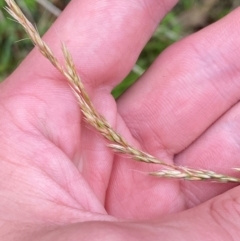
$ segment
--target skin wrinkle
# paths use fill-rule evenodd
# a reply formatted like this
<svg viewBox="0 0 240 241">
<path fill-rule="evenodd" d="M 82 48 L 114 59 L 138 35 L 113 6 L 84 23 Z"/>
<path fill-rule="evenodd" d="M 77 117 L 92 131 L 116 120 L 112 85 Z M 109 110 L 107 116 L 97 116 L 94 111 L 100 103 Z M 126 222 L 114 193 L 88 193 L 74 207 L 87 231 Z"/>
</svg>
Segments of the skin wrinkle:
<svg viewBox="0 0 240 241">
<path fill-rule="evenodd" d="M 216 200 L 214 199 L 210 207 L 212 216 L 214 219 L 220 226 L 225 227 L 228 229 L 230 228 L 229 226 L 233 227 L 231 228 L 236 228 L 237 231 L 238 229 L 236 225 L 235 227 L 236 221 L 239 217 L 239 201 L 236 201 L 240 198 L 236 195 L 231 193 L 227 194 L 229 195 L 225 195 L 225 197 L 219 200 Z M 224 216 L 223 214 L 220 210 L 224 210 Z"/>
<path fill-rule="evenodd" d="M 88 174 L 90 177 L 92 182 L 98 183 L 99 187 L 100 186 L 103 184 L 105 185 L 103 185 L 105 188 L 105 192 L 107 191 L 108 185 L 108 181 L 110 180 L 105 180 L 105 179 L 102 175 L 95 172 L 95 170 L 90 170 Z"/>
<path fill-rule="evenodd" d="M 196 203 L 200 203 L 200 201 L 196 193 L 192 192 L 190 189 L 186 188 L 187 187 L 183 185 L 184 181 L 180 181 L 179 187 L 180 191 L 181 194 L 182 192 L 182 196 L 184 200 L 186 210 L 187 209 L 197 206 L 196 205 Z"/>
<path fill-rule="evenodd" d="M 145 151 L 149 152 L 153 147 L 158 150 L 159 153 L 161 149 L 162 150 L 165 150 L 164 158 L 169 159 L 175 154 L 179 153 L 180 152 L 170 147 L 165 146 L 164 142 L 160 140 L 162 140 L 162 136 L 157 134 L 155 130 L 152 130 L 152 128 L 149 124 L 148 126 L 148 121 L 144 121 L 144 123 L 140 120 L 133 122 L 131 118 L 128 122 L 129 117 L 128 115 L 124 115 L 124 119 L 128 124 L 128 128 L 130 131 L 133 137 L 139 142 Z M 142 129 L 148 129 L 149 132 L 150 130 L 151 135 L 149 136 L 154 136 L 154 139 L 159 141 L 156 142 L 159 146 L 153 145 L 153 143 L 152 141 L 148 143 L 145 142 L 145 136 L 142 136 L 138 131 L 138 126 L 142 126 L 141 127 L 144 125 L 145 127 Z M 187 146 L 184 146 L 180 149 L 183 150 Z M 172 115 L 174 113 L 171 111 L 168 113 Z M 161 159 L 161 156 L 157 155 L 160 159 Z M 146 128 L 146 124 L 148 127 L 150 128 Z M 165 119 L 167 118 L 165 117 L 164 117 Z M 152 114 L 148 115 L 149 116 Z M 153 139 L 152 137 L 151 140 Z"/>
<path fill-rule="evenodd" d="M 41 198 L 38 194 L 36 197 L 34 193 L 30 192 L 29 194 L 28 192 L 27 199 L 31 199 L 25 202 L 26 198 L 23 197 L 22 199 L 17 201 L 18 204 L 22 204 L 26 203 L 27 206 L 28 204 L 28 210 L 31 210 L 33 207 L 33 203 L 34 202 L 30 201 L 32 198 L 32 200 L 36 199 L 36 198 L 40 198 L 40 200 L 42 199 L 44 201 L 47 196 L 43 198 Z M 48 206 L 49 206 L 50 203 L 51 205 L 55 203 L 56 205 L 57 203 L 57 206 L 55 206 L 55 210 L 59 205 L 61 206 L 65 206 L 69 208 L 67 209 L 71 208 L 73 208 L 68 205 L 68 206 L 60 204 L 59 201 L 59 200 L 55 202 L 54 201 L 53 199 L 46 198 L 48 199 L 46 201 L 48 202 L 46 206 L 46 204 L 41 207 L 41 205 L 40 204 L 40 209 L 43 210 Z M 34 209 L 29 213 L 30 217 L 32 215 L 36 215 L 36 212 L 38 212 L 35 208 L 35 210 L 36 211 L 32 212 Z M 19 195 L 21 192 L 21 190 L 19 190 Z M 17 194 L 15 190 L 15 195 Z M 11 200 L 14 202 L 14 199 Z M 39 210 L 41 212 L 39 213 L 43 212 Z M 26 197 L 26 192 L 25 195 Z M 43 194 L 42 192 L 41 194 Z M 39 209 L 39 207 L 37 208 Z M 48 217 L 48 214 L 47 215 Z M 34 197 L 35 196 L 35 198 Z"/>
<path fill-rule="evenodd" d="M 237 146 L 240 150 L 240 139 L 238 134 L 236 133 L 239 133 L 240 129 L 240 103 L 239 102 L 235 104 L 236 108 L 238 108 L 239 110 L 238 109 L 238 114 L 233 117 L 233 121 L 228 123 L 226 123 L 228 130 L 229 133 L 231 133 L 232 140 L 236 143 Z M 236 128 L 233 128 L 234 127 Z"/>
<path fill-rule="evenodd" d="M 233 80 L 235 80 L 234 82 L 234 86 L 236 86 L 239 90 L 240 88 L 240 82 L 238 77 L 240 73 L 240 67 L 238 66 L 237 65 L 234 61 L 231 61 L 232 65 L 231 63 L 231 69 L 227 71 L 229 72 L 228 76 L 229 75 L 232 83 Z M 227 57 L 223 54 L 222 53 L 222 58 L 226 61 L 223 61 L 227 63 L 226 64 L 230 61 L 227 61 Z"/>
<path fill-rule="evenodd" d="M 43 120 L 43 119 L 47 119 L 45 118 L 36 118 L 33 113 L 30 112 L 29 115 L 30 116 L 32 117 L 32 121 L 31 122 L 29 121 L 27 125 L 27 128 L 29 128 L 29 124 L 31 124 L 32 128 L 28 132 L 32 137 L 34 136 L 38 138 L 41 136 L 38 134 L 40 134 L 47 138 L 53 144 L 58 147 L 59 150 L 63 150 L 62 149 L 59 142 L 55 139 L 54 141 L 53 137 L 48 130 L 51 130 L 47 127 L 46 122 L 44 125 Z M 15 122 L 15 126 L 17 126 L 22 133 L 27 133 L 26 129 L 22 129 L 21 125 L 16 123 Z M 34 124 L 34 123 L 36 119 L 39 121 L 37 122 L 41 124 L 43 128 L 42 127 L 41 129 L 39 124 Z M 38 133 L 32 131 L 37 130 L 40 132 Z"/>
<path fill-rule="evenodd" d="M 168 1 L 162 0 L 149 1 L 147 0 L 139 0 L 139 1 L 145 10 L 146 8 L 146 17 L 147 19 L 151 19 L 153 22 L 154 23 L 158 23 L 159 21 L 157 16 L 156 18 L 154 13 L 156 8 L 162 9 L 160 11 L 167 12 L 170 10 Z M 179 1 L 177 0 L 174 2 L 176 3 Z M 156 6 L 157 4 L 157 7 Z"/>
<path fill-rule="evenodd" d="M 165 146 L 164 147 L 163 137 L 161 135 L 157 135 L 157 133 L 153 130 L 151 131 L 152 135 L 154 138 L 155 142 L 159 145 L 158 147 L 156 146 L 154 147 L 157 147 L 157 151 L 154 152 L 158 154 L 157 157 L 159 157 L 161 159 L 163 158 L 168 163 L 174 163 L 174 159 L 173 158 L 174 152 Z M 149 146 L 148 144 L 148 146 L 144 145 L 144 146 L 148 152 Z M 169 161 L 172 159 L 173 159 L 173 161 Z M 153 144 L 152 142 L 151 144 Z M 143 138 L 142 139 L 143 141 Z"/>
<path fill-rule="evenodd" d="M 19 124 L 19 118 L 16 118 L 15 113 L 16 115 L 15 111 L 13 114 L 11 111 L 11 107 L 9 108 L 7 107 L 8 103 L 9 102 L 5 102 L 1 104 L 3 108 L 11 117 L 12 123 L 21 130 L 22 133 L 26 132 L 28 128 L 28 131 L 28 132 L 35 135 L 37 134 L 36 131 L 37 130 L 42 134 L 46 137 L 47 137 L 41 129 L 41 133 L 40 130 L 36 124 L 34 124 L 34 120 L 39 120 L 42 118 L 36 118 L 35 114 L 32 113 L 34 112 L 30 112 L 22 108 L 23 111 L 25 111 L 26 115 L 25 119 L 27 120 L 31 115 L 30 121 L 24 125 L 25 127 L 24 129 L 22 125 L 22 120 Z M 42 99 L 32 94 L 33 100 L 35 99 L 46 105 L 46 102 Z M 19 97 L 31 97 L 31 94 L 19 94 L 18 98 Z M 10 96 L 9 100 L 10 99 L 15 100 L 17 96 L 15 95 Z M 50 136 L 48 136 L 48 139 L 51 140 Z M 42 119 L 46 119 L 45 117 Z M 32 128 L 29 129 L 29 126 L 30 127 Z"/>
<path fill-rule="evenodd" d="M 48 177 L 52 177 L 48 175 L 50 174 L 48 173 L 47 173 L 42 169 L 40 170 L 44 171 L 45 175 L 46 173 Z M 64 190 L 65 187 L 65 190 L 67 186 L 64 186 L 64 189 L 62 186 L 62 190 Z M 56 181 L 55 183 L 57 183 Z M 35 156 L 35 155 L 34 154 L 34 156 Z"/>
<path fill-rule="evenodd" d="M 38 113 L 30 112 L 28 112 L 28 115 L 32 117 L 28 123 L 27 125 L 28 127 L 30 123 L 37 131 L 38 129 L 39 133 L 40 134 L 41 134 L 60 149 L 64 149 L 61 143 L 63 138 L 65 138 L 65 136 L 63 134 L 64 129 L 62 129 L 62 134 L 56 137 L 56 134 L 55 136 L 51 133 L 49 123 L 51 126 L 51 123 L 46 122 L 46 120 L 48 116 L 48 112 L 42 115 L 43 112 L 38 110 Z M 65 153 L 71 160 L 71 158 L 74 154 L 74 150 L 70 152 L 67 149 Z M 47 109 L 44 107 L 48 105 L 45 101 L 40 99 L 37 96 L 36 99 L 38 99 L 44 104 L 41 109 Z M 75 149 L 78 147 L 73 148 L 73 144 L 71 147 L 71 149 Z M 70 123 L 70 121 L 67 122 Z M 36 121 L 37 119 L 37 123 Z"/>
<path fill-rule="evenodd" d="M 225 240 L 234 241 L 236 241 L 235 240 L 231 233 L 229 232 L 228 227 L 229 227 L 228 223 L 225 222 L 226 221 L 226 217 L 221 217 L 223 216 L 218 214 L 220 214 L 218 207 L 216 210 L 215 205 L 214 199 L 210 204 L 209 209 L 209 214 L 214 223 L 215 223 L 220 227 L 223 232 L 224 229 L 224 237 L 228 237 L 223 239 Z M 224 225 L 222 224 L 221 220 L 224 221 Z"/>
<path fill-rule="evenodd" d="M 69 190 L 67 185 L 60 185 L 60 183 L 55 180 L 50 173 L 44 170 L 45 169 L 40 169 L 39 170 L 38 165 L 34 165 L 32 169 L 34 169 L 40 173 L 41 173 L 41 176 L 45 178 L 42 178 L 46 180 L 46 179 L 50 180 L 51 183 L 60 188 L 61 192 L 63 192 L 69 196 L 70 191 Z M 44 199 L 54 203 L 54 199 L 51 199 L 55 196 L 52 196 L 52 198 L 50 198 L 50 193 L 49 193 L 43 198 L 40 199 Z M 55 204 L 66 206 L 66 202 L 64 205 L 63 201 L 61 204 L 57 198 Z M 71 196 L 71 199 L 74 199 L 76 204 L 78 203 L 79 204 L 74 198 L 75 197 Z M 32 185 L 34 191 L 34 184 L 29 185 L 31 186 Z M 42 192 L 41 190 L 41 195 L 44 194 L 43 190 Z M 28 193 L 28 197 L 30 194 L 32 193 Z M 69 205 L 68 207 L 70 207 Z"/>
<path fill-rule="evenodd" d="M 145 137 L 141 135 L 138 131 L 138 129 L 140 126 L 145 128 L 146 129 L 146 125 L 150 128 L 147 128 L 147 129 L 151 131 L 151 136 L 157 137 L 153 139 L 157 140 L 162 137 L 160 136 L 162 135 L 157 135 L 157 133 L 153 130 L 152 129 L 150 125 L 148 125 L 148 121 L 141 122 L 141 119 L 136 120 L 133 118 L 134 119 L 130 119 L 128 118 L 129 116 L 128 115 L 124 115 L 122 118 L 128 123 L 128 127 L 127 127 L 131 134 L 134 139 L 139 143 L 141 143 L 141 146 L 144 151 L 150 152 L 150 154 L 156 154 L 156 152 L 152 153 L 152 147 L 156 148 L 152 141 L 149 143 L 151 143 L 151 147 L 148 142 L 147 144 L 144 140 L 145 140 Z M 159 140 L 156 144 L 160 146 L 157 148 L 160 153 L 156 156 L 160 158 L 160 159 L 163 158 L 162 155 L 164 155 L 164 159 L 165 158 L 168 159 L 173 155 L 164 145 L 164 143 L 160 141 Z M 165 154 L 160 151 L 161 150 L 165 150 L 166 153 Z M 160 155 L 161 152 L 161 156 Z"/>
<path fill-rule="evenodd" d="M 38 116 L 38 118 L 33 112 L 29 112 L 28 115 L 31 116 L 30 120 L 27 125 L 28 127 L 29 125 L 29 124 L 33 127 L 34 127 L 33 129 L 38 131 L 38 134 L 40 134 L 46 138 L 53 144 L 54 144 L 60 149 L 61 149 L 59 141 L 55 139 L 55 141 L 53 135 L 50 130 L 47 126 L 47 124 L 45 120 L 48 119 L 45 116 L 43 117 Z M 47 103 L 43 101 L 44 105 L 47 106 Z M 37 119 L 37 123 L 36 121 Z"/>
<path fill-rule="evenodd" d="M 61 200 L 57 199 L 49 199 L 45 197 L 41 199 L 44 201 L 45 200 L 49 200 L 49 202 L 52 206 L 52 203 L 56 209 L 57 206 L 59 210 L 60 209 L 64 210 L 64 211 L 63 216 L 67 215 L 65 214 L 64 213 L 70 212 L 74 212 L 76 215 L 78 212 L 80 217 L 82 215 L 80 215 L 81 213 L 90 212 L 87 210 L 89 210 L 91 205 L 88 204 L 90 203 L 85 203 L 85 204 L 83 207 L 72 195 L 70 198 L 75 201 L 75 205 L 74 206 L 72 202 L 71 206 L 68 200 L 68 202 L 58 202 Z M 61 189 L 61 190 L 68 195 L 66 191 L 62 186 Z M 76 218 L 75 216 L 76 221 L 78 220 L 77 216 Z M 63 222 L 66 223 L 66 221 Z M 68 219 L 67 217 L 66 219 Z M 60 219 L 60 216 L 59 217 Z"/>
<path fill-rule="evenodd" d="M 61 183 L 55 182 L 57 181 L 53 179 L 49 173 L 42 169 L 42 171 L 46 177 L 47 177 L 60 187 L 61 190 L 68 195 L 72 193 L 71 190 L 69 183 L 70 185 L 70 183 L 68 179 L 65 178 L 65 180 L 67 180 L 66 183 L 65 183 L 62 185 L 59 184 Z M 74 195 L 70 195 L 71 198 L 78 204 L 80 204 L 79 202 Z M 85 210 L 89 210 L 89 207 L 91 206 L 88 205 L 84 207 L 81 205 L 81 207 Z M 72 181 L 73 183 L 73 180 Z"/>
<path fill-rule="evenodd" d="M 182 161 L 185 160 L 192 160 L 193 163 L 195 163 L 195 159 L 197 159 L 195 166 L 201 166 L 206 167 L 210 165 L 212 167 L 207 167 L 215 170 L 219 170 L 219 172 L 225 172 L 230 173 L 233 175 L 238 175 L 238 173 L 231 170 L 231 167 L 239 167 L 238 158 L 238 144 L 234 144 L 236 140 L 239 139 L 237 134 L 239 129 L 238 118 L 234 119 L 239 115 L 239 103 L 230 110 L 231 111 L 221 117 L 215 125 L 210 127 L 196 142 L 192 144 L 189 151 L 185 152 L 186 154 L 180 152 L 180 160 L 177 156 L 177 163 L 182 163 L 182 165 L 189 165 L 189 161 Z M 209 184 L 211 185 L 208 190 L 204 189 L 207 196 L 207 193 L 218 193 L 221 189 L 221 193 L 235 186 L 234 184 L 228 187 L 225 183 L 221 188 L 215 184 Z M 185 190 L 189 189 L 201 197 L 200 201 L 194 203 L 194 207 L 207 199 L 202 199 L 203 195 L 199 195 L 199 191 L 195 190 L 194 184 L 182 182 Z M 204 154 L 200 157 L 198 157 L 193 151 L 192 151 L 194 147 L 196 153 L 201 152 Z M 187 193 L 185 195 L 188 200 L 192 200 Z M 212 160 L 214 161 L 208 165 L 208 160 Z M 196 187 L 199 186 L 203 188 L 201 184 L 196 184 Z M 220 161 L 218 156 L 221 154 Z M 226 150 L 223 150 L 223 145 Z M 211 143 L 210 140 L 214 140 Z"/>
<path fill-rule="evenodd" d="M 211 82 L 213 83 L 211 83 L 215 89 L 216 91 L 217 93 L 218 91 L 219 96 L 221 96 L 226 102 L 230 102 L 229 101 L 231 98 L 231 92 L 228 93 L 228 94 L 224 91 L 222 91 L 217 82 L 213 81 Z M 229 107 L 229 109 L 235 104 L 239 101 L 238 100 L 236 97 L 236 102 L 232 104 L 233 105 Z M 226 110 L 223 114 L 227 112 L 229 110 Z"/>
<path fill-rule="evenodd" d="M 1 177 L 3 181 L 2 182 L 0 185 L 0 188 L 3 189 L 8 189 L 8 188 L 10 184 L 7 182 L 6 181 L 8 177 L 11 181 L 14 175 L 14 171 L 8 171 L 8 169 L 4 169 L 6 170 L 5 171 L 7 170 L 7 173 L 3 174 L 5 173 L 2 171 L 0 173 L 1 173 Z M 14 162 L 10 162 L 9 159 L 5 158 L 1 155 L 0 154 L 1 166 L 3 162 L 4 163 L 9 163 L 15 167 L 17 167 L 14 169 L 20 168 L 18 167 L 22 167 L 24 166 L 21 162 L 21 165 Z"/>
<path fill-rule="evenodd" d="M 211 83 L 214 88 L 218 93 L 224 100 L 227 100 L 227 96 L 225 95 L 224 94 L 219 87 L 219 84 L 214 80 L 216 79 L 212 80 Z M 219 64 L 217 62 L 216 63 L 214 59 L 212 59 L 211 63 L 214 63 L 214 64 L 219 70 Z M 229 110 L 231 107 L 230 105 Z M 220 76 L 222 75 L 221 73 Z M 229 102 L 231 101 L 226 101 Z M 212 64 L 211 65 L 212 68 Z M 209 79 L 211 80 L 211 78 Z M 205 108 L 204 106 L 203 108 Z M 201 57 L 200 58 L 201 60 Z"/>
<path fill-rule="evenodd" d="M 171 209 L 169 209 L 171 214 L 172 213 L 179 212 L 183 210 L 187 210 L 188 209 L 186 200 L 184 199 L 186 198 L 183 193 L 181 187 L 181 181 L 179 184 L 178 193 L 173 201 L 172 200 L 173 205 Z M 181 199 L 181 202 L 179 202 L 179 199 Z"/>
<path fill-rule="evenodd" d="M 153 1 L 141 0 L 140 1 L 141 4 L 142 2 L 142 6 L 146 9 L 146 14 L 148 19 L 151 19 L 153 23 L 158 23 L 158 18 L 155 18 L 153 13 L 154 11 L 151 6 L 152 2 Z M 160 1 L 156 0 L 155 3 L 156 1 L 156 3 Z M 159 6 L 163 5 L 159 3 Z M 163 2 L 162 0 L 161 3 Z"/>
<path fill-rule="evenodd" d="M 233 76 L 237 76 L 238 75 L 237 73 L 240 72 L 240 68 L 237 66 L 235 61 L 231 61 L 232 64 L 231 65 L 227 64 L 230 62 L 227 58 L 226 54 L 222 51 L 222 48 L 217 48 L 216 50 L 216 46 L 211 52 L 213 51 L 217 52 L 219 56 L 219 57 L 216 62 L 216 57 L 214 58 L 212 58 L 212 54 L 208 54 L 207 58 L 201 57 L 206 55 L 206 52 L 202 50 L 206 49 L 205 48 L 204 46 L 207 44 L 203 43 L 202 44 L 202 45 L 198 43 L 192 42 L 189 41 L 189 45 L 193 51 L 194 50 L 196 52 L 196 56 L 198 55 L 199 57 L 194 57 L 200 60 L 204 60 L 203 63 L 205 65 L 209 65 L 208 60 L 205 64 L 206 59 L 210 59 L 211 61 L 210 65 L 211 67 L 211 71 L 213 70 L 214 66 L 219 74 L 220 79 L 221 79 L 222 73 L 222 69 L 225 71 L 229 72 L 229 76 L 233 75 L 230 73 L 235 73 Z M 224 95 L 223 93 L 215 81 L 212 80 L 212 84 L 220 94 L 224 97 Z M 208 68 L 201 68 L 204 70 L 208 70 Z M 220 62 L 223 67 L 223 68 L 220 66 L 219 65 Z M 222 60 L 222 61 L 219 60 L 221 56 Z M 230 68 L 230 70 L 228 70 L 228 65 Z M 203 41 L 207 41 L 207 38 L 206 40 Z M 233 71 L 232 69 L 233 67 Z"/>
</svg>

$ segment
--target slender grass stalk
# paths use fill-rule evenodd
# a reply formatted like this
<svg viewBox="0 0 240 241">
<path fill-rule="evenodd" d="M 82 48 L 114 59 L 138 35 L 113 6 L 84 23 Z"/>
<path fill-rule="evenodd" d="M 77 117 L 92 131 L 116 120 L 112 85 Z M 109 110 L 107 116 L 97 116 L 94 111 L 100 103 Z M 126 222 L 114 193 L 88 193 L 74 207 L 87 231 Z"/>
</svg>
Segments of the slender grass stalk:
<svg viewBox="0 0 240 241">
<path fill-rule="evenodd" d="M 29 36 L 33 43 L 46 58 L 66 77 L 79 103 L 82 112 L 85 118 L 86 122 L 92 126 L 111 143 L 108 146 L 118 153 L 122 153 L 129 156 L 133 159 L 141 162 L 159 164 L 166 167 L 168 169 L 150 173 L 152 175 L 160 177 L 180 179 L 191 180 L 200 180 L 198 181 L 208 180 L 218 182 L 240 182 L 240 178 L 214 173 L 216 172 L 205 170 L 196 170 L 185 167 L 177 166 L 165 162 L 156 158 L 151 155 L 132 146 L 120 135 L 112 128 L 105 118 L 96 111 L 85 89 L 77 72 L 72 58 L 66 46 L 62 43 L 62 50 L 65 61 L 65 65 L 63 67 L 60 63 L 46 43 L 42 40 L 37 31 L 24 15 L 14 0 L 5 0 L 8 6 L 6 9 L 11 16 L 18 22 L 21 24 Z"/>
<path fill-rule="evenodd" d="M 57 17 L 61 14 L 61 10 L 54 5 L 54 4 L 47 0 L 35 0 L 47 10 L 55 16 Z"/>
</svg>

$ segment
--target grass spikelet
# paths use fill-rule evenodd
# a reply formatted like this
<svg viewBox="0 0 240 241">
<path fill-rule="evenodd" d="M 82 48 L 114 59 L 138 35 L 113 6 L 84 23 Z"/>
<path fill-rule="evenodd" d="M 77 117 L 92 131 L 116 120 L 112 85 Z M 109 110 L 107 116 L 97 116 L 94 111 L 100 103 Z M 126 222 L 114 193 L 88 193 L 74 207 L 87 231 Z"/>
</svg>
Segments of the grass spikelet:
<svg viewBox="0 0 240 241">
<path fill-rule="evenodd" d="M 166 167 L 168 169 L 150 173 L 150 175 L 167 178 L 171 178 L 189 180 L 196 180 L 201 181 L 206 180 L 223 183 L 224 182 L 240 182 L 240 178 L 233 177 L 206 170 L 196 170 L 184 167 L 176 166 L 165 162 L 156 158 L 151 155 L 132 146 L 120 135 L 112 128 L 105 118 L 96 111 L 86 91 L 76 70 L 76 68 L 72 58 L 65 44 L 62 44 L 62 50 L 65 62 L 65 66 L 62 66 L 46 43 L 42 40 L 37 31 L 24 15 L 14 0 L 5 0 L 8 6 L 6 9 L 11 16 L 19 23 L 21 24 L 29 36 L 33 43 L 39 50 L 43 56 L 47 58 L 67 79 L 79 103 L 82 112 L 87 123 L 94 127 L 99 133 L 107 139 L 110 143 L 108 146 L 116 152 L 124 154 L 135 160 L 142 162 L 149 163 L 159 164 Z M 238 167 L 234 170 L 240 170 Z"/>
</svg>

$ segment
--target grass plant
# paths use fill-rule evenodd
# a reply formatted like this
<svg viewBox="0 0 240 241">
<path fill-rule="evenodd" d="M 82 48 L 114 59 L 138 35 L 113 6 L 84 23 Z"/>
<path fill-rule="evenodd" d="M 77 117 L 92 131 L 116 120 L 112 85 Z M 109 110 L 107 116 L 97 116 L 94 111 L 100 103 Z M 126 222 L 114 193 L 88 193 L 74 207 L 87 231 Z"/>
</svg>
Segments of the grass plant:
<svg viewBox="0 0 240 241">
<path fill-rule="evenodd" d="M 5 0 L 8 6 L 6 9 L 11 16 L 18 22 L 20 23 L 25 30 L 35 46 L 38 48 L 42 55 L 48 59 L 67 79 L 79 103 L 82 112 L 85 118 L 86 122 L 95 128 L 97 132 L 104 136 L 109 142 L 108 146 L 115 151 L 129 156 L 133 159 L 142 162 L 162 165 L 165 169 L 158 172 L 149 173 L 152 175 L 160 177 L 201 181 L 206 180 L 218 182 L 240 182 L 240 178 L 220 174 L 207 170 L 197 170 L 185 167 L 177 166 L 165 162 L 156 158 L 155 157 L 132 146 L 120 135 L 112 128 L 105 118 L 96 111 L 85 89 L 77 72 L 71 56 L 65 44 L 62 45 L 62 51 L 65 61 L 65 65 L 61 65 L 48 46 L 41 38 L 37 30 L 25 16 L 14 0 Z"/>
</svg>

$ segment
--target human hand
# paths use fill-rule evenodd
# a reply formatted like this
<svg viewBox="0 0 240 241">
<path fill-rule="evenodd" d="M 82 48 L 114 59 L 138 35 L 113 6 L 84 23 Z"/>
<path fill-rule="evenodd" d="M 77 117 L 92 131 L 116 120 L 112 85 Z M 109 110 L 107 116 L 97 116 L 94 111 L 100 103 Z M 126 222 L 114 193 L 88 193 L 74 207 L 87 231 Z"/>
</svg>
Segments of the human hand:
<svg viewBox="0 0 240 241">
<path fill-rule="evenodd" d="M 67 83 L 35 49 L 15 72 L 0 86 L 1 137 L 0 141 L 1 147 L 0 159 L 1 163 L 0 206 L 1 234 L 2 240 L 85 240 L 114 240 L 126 238 L 130 240 L 156 240 L 160 237 L 164 240 L 192 240 L 193 238 L 201 240 L 229 240 L 229 235 L 236 239 L 238 227 L 234 225 L 238 218 L 238 188 L 230 190 L 233 186 L 229 184 L 219 184 L 173 181 L 149 177 L 133 170 L 150 171 L 154 166 L 134 162 L 121 156 L 115 155 L 106 147 L 106 142 L 83 121 L 76 101 Z M 160 56 L 144 76 L 116 102 L 110 95 L 112 88 L 123 79 L 132 67 L 141 50 L 166 12 L 174 5 L 175 1 L 124 1 L 90 1 L 73 1 L 44 38 L 60 57 L 60 41 L 64 41 L 72 54 L 79 72 L 95 106 L 118 131 L 132 144 L 164 160 L 182 165 L 207 169 L 228 171 L 232 167 L 239 167 L 238 156 L 237 134 L 238 122 L 238 98 L 237 65 L 239 57 L 236 50 L 238 30 L 235 25 L 239 9 L 216 24 L 173 45 Z M 225 193 L 205 203 L 205 201 L 224 192 Z M 212 237 L 206 237 L 206 233 L 211 233 Z"/>
</svg>

